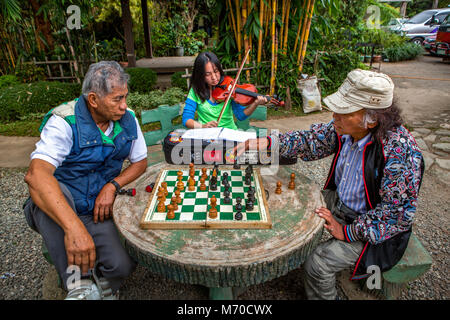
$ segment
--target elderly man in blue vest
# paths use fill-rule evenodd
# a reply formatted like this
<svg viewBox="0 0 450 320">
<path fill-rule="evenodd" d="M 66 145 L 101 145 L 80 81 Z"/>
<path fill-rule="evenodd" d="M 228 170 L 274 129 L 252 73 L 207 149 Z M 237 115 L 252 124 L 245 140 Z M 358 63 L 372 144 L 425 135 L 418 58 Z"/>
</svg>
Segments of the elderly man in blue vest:
<svg viewBox="0 0 450 320">
<path fill-rule="evenodd" d="M 24 205 L 25 216 L 29 225 L 42 236 L 51 258 L 62 280 L 64 288 L 69 291 L 66 299 L 115 299 L 119 288 L 124 279 L 132 273 L 136 265 L 121 245 L 117 231 L 112 220 L 113 205 L 118 190 L 144 173 L 147 166 L 147 148 L 137 120 L 133 112 L 127 108 L 126 99 L 128 92 L 127 84 L 129 77 L 117 62 L 102 61 L 91 65 L 85 77 L 82 88 L 82 95 L 77 99 L 54 108 L 47 114 L 41 126 L 41 138 L 31 156 L 31 161 L 25 180 L 29 187 L 30 197 Z M 128 158 L 130 166 L 122 171 L 123 162 Z"/>
</svg>

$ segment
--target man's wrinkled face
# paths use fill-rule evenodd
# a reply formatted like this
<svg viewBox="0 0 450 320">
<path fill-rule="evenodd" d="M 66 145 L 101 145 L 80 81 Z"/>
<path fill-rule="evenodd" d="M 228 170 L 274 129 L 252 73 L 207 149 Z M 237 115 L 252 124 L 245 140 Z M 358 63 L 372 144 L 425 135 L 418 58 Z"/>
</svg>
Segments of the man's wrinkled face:
<svg viewBox="0 0 450 320">
<path fill-rule="evenodd" d="M 123 87 L 119 87 L 117 86 L 112 88 L 112 92 L 102 97 L 97 96 L 97 104 L 96 113 L 106 120 L 110 120 L 115 121 L 120 120 L 127 110 L 127 106 L 126 99 L 128 95 L 128 89 L 126 85 Z"/>
<path fill-rule="evenodd" d="M 334 125 L 336 131 L 339 135 L 343 135 L 347 134 L 352 136 L 354 139 L 356 141 L 362 138 L 368 134 L 369 130 L 365 128 L 363 122 L 363 118 L 365 113 L 364 109 L 351 113 L 347 114 L 343 114 L 333 113 Z"/>
</svg>

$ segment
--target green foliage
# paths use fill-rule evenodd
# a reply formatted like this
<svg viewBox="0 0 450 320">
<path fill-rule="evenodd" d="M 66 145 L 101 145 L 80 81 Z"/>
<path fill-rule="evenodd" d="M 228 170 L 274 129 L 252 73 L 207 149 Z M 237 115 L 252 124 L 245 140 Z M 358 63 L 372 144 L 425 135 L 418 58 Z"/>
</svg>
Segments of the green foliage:
<svg viewBox="0 0 450 320">
<path fill-rule="evenodd" d="M 16 121 L 8 123 L 0 123 L 0 135 L 9 136 L 30 136 L 39 137 L 40 135 L 39 128 L 42 121 L 42 118 L 38 120 L 24 120 Z"/>
<path fill-rule="evenodd" d="M 15 71 L 15 75 L 21 82 L 26 83 L 28 83 L 45 80 L 46 76 L 44 69 L 35 65 L 31 63 L 29 64 L 21 64 L 17 66 Z"/>
<path fill-rule="evenodd" d="M 70 101 L 80 96 L 81 90 L 81 84 L 42 81 L 28 84 L 21 84 L 2 89 L 0 93 L 0 121 L 12 121 L 22 119 L 36 118 L 36 114 L 41 114 L 42 116 L 51 109 L 64 102 Z"/>
<path fill-rule="evenodd" d="M 130 76 L 129 85 L 129 91 L 133 93 L 145 93 L 150 92 L 155 84 L 156 84 L 157 76 L 156 72 L 150 69 L 146 68 L 127 68 L 126 71 Z"/>
<path fill-rule="evenodd" d="M 192 33 L 191 35 L 185 34 L 182 39 L 181 44 L 184 48 L 185 55 L 189 55 L 190 56 L 194 55 L 202 50 L 205 46 L 203 40 L 203 39 L 207 37 L 207 33 L 203 30 L 196 30 L 198 31 Z"/>
<path fill-rule="evenodd" d="M 172 87 L 163 92 L 164 91 L 158 90 L 151 91 L 146 94 L 134 93 L 130 93 L 127 98 L 127 103 L 128 107 L 135 111 L 136 116 L 140 119 L 142 110 L 147 110 L 155 108 L 161 105 L 173 105 L 185 101 L 185 95 L 182 89 L 176 87 Z"/>
<path fill-rule="evenodd" d="M 108 61 L 114 60 L 115 61 L 126 61 L 125 50 L 124 42 L 120 39 L 114 38 L 111 40 L 104 40 L 96 43 L 97 55 L 99 61 L 105 60 Z"/>
<path fill-rule="evenodd" d="M 391 62 L 401 61 L 406 60 L 410 60 L 415 58 L 423 53 L 423 49 L 422 46 L 410 42 L 390 47 L 385 49 L 382 55 Z"/>
<path fill-rule="evenodd" d="M 187 91 L 187 85 L 186 78 L 182 78 L 181 76 L 186 73 L 180 71 L 179 72 L 175 72 L 171 77 L 171 83 L 172 87 L 176 87 L 180 88 L 184 91 Z"/>
<path fill-rule="evenodd" d="M 4 87 L 9 87 L 20 83 L 15 75 L 3 75 L 5 76 L 0 76 L 0 89 Z"/>
</svg>

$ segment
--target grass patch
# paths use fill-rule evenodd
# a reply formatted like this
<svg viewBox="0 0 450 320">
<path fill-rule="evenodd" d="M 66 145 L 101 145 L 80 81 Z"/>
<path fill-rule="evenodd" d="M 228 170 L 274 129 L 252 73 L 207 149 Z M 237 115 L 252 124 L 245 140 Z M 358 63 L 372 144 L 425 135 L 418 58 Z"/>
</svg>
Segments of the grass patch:
<svg viewBox="0 0 450 320">
<path fill-rule="evenodd" d="M 27 136 L 38 137 L 40 136 L 39 127 L 42 121 L 41 119 L 37 120 L 24 120 L 16 121 L 8 123 L 0 123 L 0 135 L 9 136 Z"/>
</svg>

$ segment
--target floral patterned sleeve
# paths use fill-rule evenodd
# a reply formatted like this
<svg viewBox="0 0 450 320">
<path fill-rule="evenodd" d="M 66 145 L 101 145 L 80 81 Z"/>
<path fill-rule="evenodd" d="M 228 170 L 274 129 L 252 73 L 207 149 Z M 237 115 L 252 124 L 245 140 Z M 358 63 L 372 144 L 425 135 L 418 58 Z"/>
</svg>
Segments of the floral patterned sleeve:
<svg viewBox="0 0 450 320">
<path fill-rule="evenodd" d="M 328 156 L 334 153 L 336 142 L 337 144 L 337 136 L 334 129 L 333 121 L 331 121 L 327 124 L 312 124 L 310 130 L 289 131 L 283 134 L 279 133 L 278 137 L 271 137 L 273 140 L 278 142 L 280 155 L 289 158 L 298 157 L 305 161 L 311 161 L 320 159 Z"/>
<path fill-rule="evenodd" d="M 384 147 L 386 158 L 386 162 L 381 183 L 380 191 L 381 201 L 375 208 L 360 216 L 350 225 L 345 226 L 347 232 L 356 239 L 367 241 L 373 244 L 377 244 L 392 237 L 401 232 L 406 231 L 410 228 L 413 222 L 416 210 L 418 194 L 420 186 L 422 174 L 421 164 L 423 160 L 420 150 L 411 135 L 400 129 L 399 131 L 392 134 L 389 140 Z"/>
</svg>

